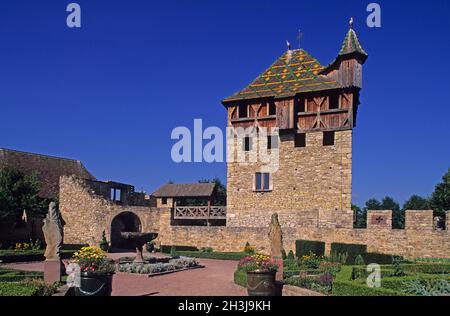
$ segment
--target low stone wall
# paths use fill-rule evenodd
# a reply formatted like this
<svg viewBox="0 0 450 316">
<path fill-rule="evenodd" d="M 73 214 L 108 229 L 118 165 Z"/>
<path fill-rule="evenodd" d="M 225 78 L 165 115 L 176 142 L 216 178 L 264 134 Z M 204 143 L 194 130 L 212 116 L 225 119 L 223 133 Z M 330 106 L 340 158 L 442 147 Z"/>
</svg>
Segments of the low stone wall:
<svg viewBox="0 0 450 316">
<path fill-rule="evenodd" d="M 382 223 L 378 225 L 373 224 L 366 229 L 330 228 L 317 227 L 283 228 L 284 246 L 286 251 L 295 250 L 295 240 L 317 240 L 326 242 L 326 251 L 329 255 L 331 248 L 331 243 L 343 243 L 364 244 L 368 246 L 368 251 L 380 253 L 401 255 L 410 258 L 432 257 L 441 258 L 450 258 L 450 235 L 448 230 L 434 230 L 429 219 L 432 215 L 432 211 L 408 211 L 406 216 L 408 225 L 404 230 L 392 229 Z M 162 232 L 160 242 L 166 245 L 184 245 L 200 247 L 211 247 L 218 251 L 241 251 L 247 242 L 258 247 L 258 251 L 269 253 L 268 228 L 246 227 L 166 227 L 161 229 Z M 425 217 L 430 225 L 426 226 L 419 222 L 410 220 L 419 215 L 424 221 Z M 383 215 L 391 216 L 391 211 L 383 211 Z M 379 215 L 379 210 L 372 215 Z M 373 212 L 369 212 L 369 219 Z"/>
</svg>

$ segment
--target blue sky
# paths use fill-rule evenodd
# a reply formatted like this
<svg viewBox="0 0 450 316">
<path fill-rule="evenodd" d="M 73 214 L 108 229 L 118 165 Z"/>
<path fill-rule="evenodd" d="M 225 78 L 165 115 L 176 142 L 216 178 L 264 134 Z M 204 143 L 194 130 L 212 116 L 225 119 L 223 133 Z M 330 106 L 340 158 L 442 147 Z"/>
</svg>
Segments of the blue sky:
<svg viewBox="0 0 450 316">
<path fill-rule="evenodd" d="M 150 192 L 166 181 L 187 182 L 218 176 L 225 180 L 226 164 L 174 164 L 170 156 L 172 129 L 177 126 L 192 127 L 194 118 L 203 118 L 204 125 L 226 127 L 226 112 L 219 101 L 245 86 L 284 52 L 286 38 L 294 43 L 298 28 L 304 32 L 302 47 L 326 65 L 335 58 L 347 30 L 349 16 L 355 16 L 355 27 L 363 46 L 370 56 L 364 68 L 364 86 L 357 126 L 354 136 L 354 165 L 353 200 L 360 205 L 369 198 L 390 195 L 401 201 L 413 194 L 429 195 L 450 165 L 449 127 L 450 105 L 450 44 L 448 40 L 450 6 L 447 0 L 419 1 L 378 1 L 382 8 L 382 28 L 372 29 L 366 26 L 366 5 L 372 1 L 343 0 L 337 1 L 234 0 L 220 1 L 192 0 L 147 1 L 77 0 L 82 9 L 82 29 L 69 29 L 66 25 L 66 5 L 71 1 L 29 0 L 2 1 L 0 8 L 0 147 L 80 159 L 98 179 L 123 181 Z"/>
</svg>

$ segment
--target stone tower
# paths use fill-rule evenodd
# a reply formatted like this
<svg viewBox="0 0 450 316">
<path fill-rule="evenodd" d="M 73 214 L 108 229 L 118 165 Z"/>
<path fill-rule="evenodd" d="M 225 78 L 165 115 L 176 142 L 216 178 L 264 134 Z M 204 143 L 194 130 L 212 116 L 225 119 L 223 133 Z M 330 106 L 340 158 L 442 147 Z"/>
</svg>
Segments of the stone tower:
<svg viewBox="0 0 450 316">
<path fill-rule="evenodd" d="M 279 213 L 281 225 L 288 227 L 353 227 L 353 214 L 351 210 L 352 176 L 352 132 L 356 122 L 360 91 L 362 87 L 362 67 L 368 56 L 363 49 L 351 24 L 337 57 L 331 64 L 325 66 L 303 49 L 288 50 L 247 87 L 222 102 L 228 113 L 228 127 L 245 132 L 228 137 L 227 192 L 227 226 L 258 227 L 267 227 L 272 213 Z M 270 162 L 260 160 L 260 152 L 263 148 L 270 155 Z M 244 161 L 237 159 L 239 151 L 243 152 Z"/>
</svg>

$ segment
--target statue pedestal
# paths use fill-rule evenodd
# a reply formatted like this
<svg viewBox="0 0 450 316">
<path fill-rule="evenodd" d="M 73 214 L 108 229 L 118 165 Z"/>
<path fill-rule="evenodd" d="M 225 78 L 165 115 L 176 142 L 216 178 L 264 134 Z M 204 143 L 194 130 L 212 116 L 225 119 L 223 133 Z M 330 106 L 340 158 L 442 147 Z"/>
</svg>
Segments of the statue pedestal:
<svg viewBox="0 0 450 316">
<path fill-rule="evenodd" d="M 274 257 L 273 259 L 277 265 L 278 266 L 278 270 L 276 274 L 276 280 L 279 281 L 283 281 L 283 260 L 282 258 Z"/>
<path fill-rule="evenodd" d="M 46 260 L 44 263 L 44 279 L 45 283 L 50 284 L 61 281 L 61 273 L 63 264 L 62 263 L 60 259 L 55 259 L 57 260 Z"/>
</svg>

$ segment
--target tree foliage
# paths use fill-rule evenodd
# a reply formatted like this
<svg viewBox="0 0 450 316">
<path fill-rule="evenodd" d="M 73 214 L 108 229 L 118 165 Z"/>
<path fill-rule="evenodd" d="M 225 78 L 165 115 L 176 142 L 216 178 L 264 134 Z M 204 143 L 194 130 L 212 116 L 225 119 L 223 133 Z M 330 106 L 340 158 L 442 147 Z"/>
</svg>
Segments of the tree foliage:
<svg viewBox="0 0 450 316">
<path fill-rule="evenodd" d="M 429 199 L 416 195 L 412 195 L 404 204 L 403 207 L 403 211 L 410 210 L 429 210 L 430 208 L 430 203 Z"/>
<path fill-rule="evenodd" d="M 0 169 L 0 220 L 19 220 L 25 210 L 29 216 L 41 215 L 45 213 L 45 208 L 44 201 L 38 197 L 39 189 L 39 181 L 36 175 L 25 175 L 20 171 L 9 167 Z"/>
<path fill-rule="evenodd" d="M 442 178 L 442 182 L 437 185 L 431 197 L 431 202 L 430 200 L 431 208 L 440 216 L 444 216 L 446 211 L 450 211 L 450 168 Z"/>
</svg>

